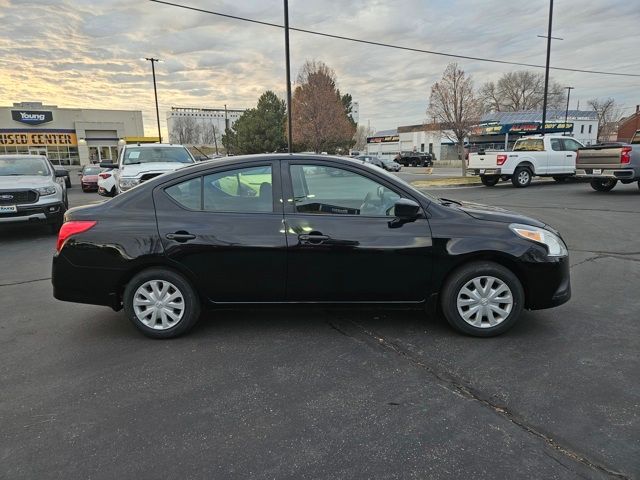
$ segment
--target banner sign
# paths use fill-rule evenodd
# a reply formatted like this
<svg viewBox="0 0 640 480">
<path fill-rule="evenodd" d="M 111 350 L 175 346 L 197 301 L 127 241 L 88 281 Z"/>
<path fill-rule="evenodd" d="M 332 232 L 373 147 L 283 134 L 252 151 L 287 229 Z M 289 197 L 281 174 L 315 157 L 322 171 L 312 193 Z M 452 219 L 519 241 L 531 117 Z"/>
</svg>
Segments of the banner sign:
<svg viewBox="0 0 640 480">
<path fill-rule="evenodd" d="M 393 136 L 375 137 L 368 137 L 367 139 L 367 143 L 381 143 L 398 142 L 399 140 L 399 135 L 391 135 Z"/>
<path fill-rule="evenodd" d="M 77 137 L 75 133 L 50 133 L 38 132 L 16 133 L 4 133 L 0 132 L 0 145 L 29 146 L 77 146 Z"/>
<path fill-rule="evenodd" d="M 471 134 L 476 136 L 489 135 L 503 135 L 507 133 L 512 134 L 532 134 L 541 133 L 541 122 L 530 122 L 528 123 L 504 124 L 489 124 L 472 127 Z M 553 133 L 568 132 L 572 131 L 574 124 L 570 122 L 566 123 L 562 122 L 546 122 L 545 133 Z"/>
<path fill-rule="evenodd" d="M 12 119 L 15 121 L 30 125 L 37 125 L 53 121 L 53 116 L 51 111 L 38 111 L 16 110 L 11 110 Z"/>
</svg>

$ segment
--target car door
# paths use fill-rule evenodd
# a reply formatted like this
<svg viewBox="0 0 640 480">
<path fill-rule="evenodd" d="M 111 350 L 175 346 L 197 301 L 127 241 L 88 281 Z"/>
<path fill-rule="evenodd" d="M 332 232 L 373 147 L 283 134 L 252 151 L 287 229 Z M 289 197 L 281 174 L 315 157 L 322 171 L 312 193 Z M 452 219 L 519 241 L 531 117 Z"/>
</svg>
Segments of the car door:
<svg viewBox="0 0 640 480">
<path fill-rule="evenodd" d="M 334 302 L 417 302 L 426 299 L 431 289 L 432 241 L 428 220 L 424 217 L 402 225 L 394 221 L 394 203 L 400 198 L 416 199 L 384 177 L 384 172 L 378 173 L 369 167 L 350 166 L 307 160 L 289 160 L 282 163 L 288 253 L 287 260 L 287 299 L 291 301 Z"/>
<path fill-rule="evenodd" d="M 553 174 L 562 173 L 566 172 L 568 160 L 567 155 L 570 156 L 570 152 L 565 152 L 565 149 L 563 140 L 559 138 L 550 138 L 549 164 L 548 173 Z"/>
<path fill-rule="evenodd" d="M 286 245 L 280 189 L 279 162 L 260 162 L 248 164 L 218 167 L 156 187 L 154 197 L 159 234 L 167 257 L 179 267 L 188 271 L 191 277 L 201 288 L 201 295 L 214 302 L 262 302 L 283 301 L 285 296 Z"/>
<path fill-rule="evenodd" d="M 568 173 L 575 173 L 575 165 L 576 161 L 577 151 L 582 145 L 574 139 L 566 138 L 562 139 L 564 147 L 563 148 L 565 154 L 564 157 L 564 171 Z"/>
</svg>

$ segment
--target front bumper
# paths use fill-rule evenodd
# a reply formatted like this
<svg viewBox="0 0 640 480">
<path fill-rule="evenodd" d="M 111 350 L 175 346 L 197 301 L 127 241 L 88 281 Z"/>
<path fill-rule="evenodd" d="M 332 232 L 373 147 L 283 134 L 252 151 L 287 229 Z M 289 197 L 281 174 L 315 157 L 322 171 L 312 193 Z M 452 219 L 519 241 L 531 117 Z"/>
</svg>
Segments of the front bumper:
<svg viewBox="0 0 640 480">
<path fill-rule="evenodd" d="M 525 289 L 525 296 L 526 300 L 525 305 L 526 309 L 534 310 L 550 308 L 563 304 L 569 301 L 571 297 L 570 271 L 569 256 L 563 257 L 554 257 L 551 261 L 545 262 L 526 263 L 520 270 L 520 276 L 523 281 L 523 285 Z"/>
<path fill-rule="evenodd" d="M 7 223 L 36 222 L 46 222 L 48 223 L 57 221 L 64 212 L 65 210 L 63 202 L 54 202 L 52 203 L 17 206 L 17 212 L 4 213 L 0 213 L 0 224 Z"/>
<path fill-rule="evenodd" d="M 467 174 L 470 175 L 492 175 L 490 176 L 497 175 L 501 175 L 501 169 L 499 168 L 489 168 L 485 169 L 473 168 L 468 168 L 467 170 Z"/>
<path fill-rule="evenodd" d="M 584 168 L 582 169 L 576 169 L 576 176 L 583 178 L 612 178 L 622 180 L 631 180 L 640 177 L 640 172 L 636 172 L 633 168 L 613 169 L 601 168 Z"/>
</svg>

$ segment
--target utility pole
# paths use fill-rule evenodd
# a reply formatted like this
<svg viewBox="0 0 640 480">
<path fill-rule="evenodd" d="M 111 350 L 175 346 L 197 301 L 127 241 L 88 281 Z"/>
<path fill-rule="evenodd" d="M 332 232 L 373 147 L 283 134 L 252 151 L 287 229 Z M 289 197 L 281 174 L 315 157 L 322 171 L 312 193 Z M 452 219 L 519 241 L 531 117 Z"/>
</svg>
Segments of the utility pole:
<svg viewBox="0 0 640 480">
<path fill-rule="evenodd" d="M 567 101 L 565 115 L 565 130 L 566 128 L 566 127 L 568 116 L 569 102 L 570 98 L 570 94 L 571 90 L 575 88 L 576 87 L 574 87 L 569 86 L 564 88 L 567 90 Z"/>
<path fill-rule="evenodd" d="M 546 62 L 545 71 L 544 94 L 543 102 L 542 121 L 541 132 L 544 136 L 546 129 L 546 119 L 547 101 L 548 91 L 549 75 L 550 59 L 551 47 L 552 33 L 553 2 L 553 0 L 550 0 L 549 19 L 548 25 L 547 44 Z M 554 39 L 563 40 L 557 37 Z"/>
<path fill-rule="evenodd" d="M 288 153 L 292 153 L 292 97 L 291 90 L 290 67 L 289 31 L 288 0 L 284 0 L 284 20 L 285 42 L 286 77 L 287 87 L 287 106 L 288 120 L 287 124 L 288 128 Z"/>
<path fill-rule="evenodd" d="M 159 142 L 162 143 L 162 139 L 160 123 L 159 114 L 158 100 L 156 83 L 155 68 L 155 63 L 161 61 L 160 59 L 151 57 L 145 57 L 144 60 L 151 62 L 152 70 L 153 82 L 155 102 L 156 111 L 157 123 Z"/>
<path fill-rule="evenodd" d="M 224 107 L 225 115 L 225 135 L 227 130 L 229 129 L 229 125 L 227 111 L 227 106 L 225 103 Z"/>
</svg>

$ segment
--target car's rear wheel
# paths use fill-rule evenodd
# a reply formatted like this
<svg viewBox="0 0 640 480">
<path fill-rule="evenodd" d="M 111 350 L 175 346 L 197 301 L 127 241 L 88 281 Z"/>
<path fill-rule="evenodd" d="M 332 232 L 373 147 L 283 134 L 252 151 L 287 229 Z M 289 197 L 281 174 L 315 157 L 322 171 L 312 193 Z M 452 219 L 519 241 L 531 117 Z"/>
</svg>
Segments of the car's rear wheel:
<svg viewBox="0 0 640 480">
<path fill-rule="evenodd" d="M 448 279 L 442 291 L 441 300 L 442 311 L 450 325 L 458 331 L 471 335 L 481 337 L 488 337 L 502 334 L 508 330 L 516 323 L 520 316 L 524 305 L 524 291 L 520 282 L 515 274 L 501 265 L 487 261 L 468 263 L 456 270 Z"/>
<path fill-rule="evenodd" d="M 184 334 L 196 324 L 200 315 L 200 302 L 193 288 L 187 280 L 178 273 L 162 268 L 152 268 L 141 272 L 132 278 L 125 288 L 123 303 L 124 309 L 131 322 L 145 335 L 152 338 L 171 338 Z"/>
<path fill-rule="evenodd" d="M 530 184 L 532 179 L 532 175 L 531 170 L 527 167 L 517 167 L 515 170 L 511 179 L 512 180 L 512 184 L 516 187 L 522 188 L 526 187 Z"/>
<path fill-rule="evenodd" d="M 600 192 L 607 192 L 612 190 L 617 184 L 618 180 L 613 178 L 607 178 L 603 179 L 597 178 L 591 180 L 590 184 L 593 189 Z"/>
<path fill-rule="evenodd" d="M 493 176 L 481 175 L 480 178 L 483 185 L 491 187 L 495 186 L 499 181 L 500 177 L 498 176 Z"/>
</svg>

